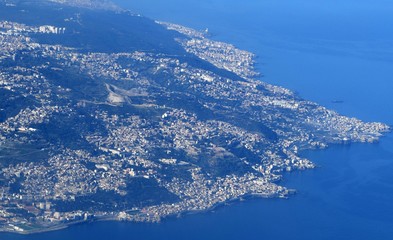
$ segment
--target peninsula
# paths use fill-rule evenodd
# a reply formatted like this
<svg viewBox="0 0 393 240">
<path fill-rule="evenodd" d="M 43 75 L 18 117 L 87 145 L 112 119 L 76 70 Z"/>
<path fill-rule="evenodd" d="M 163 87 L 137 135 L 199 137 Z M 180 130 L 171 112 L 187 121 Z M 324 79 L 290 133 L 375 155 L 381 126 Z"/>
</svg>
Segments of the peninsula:
<svg viewBox="0 0 393 240">
<path fill-rule="evenodd" d="M 316 166 L 310 161 L 299 156 L 299 152 L 306 149 L 324 148 L 333 143 L 376 142 L 390 127 L 382 123 L 369 123 L 345 116 L 302 98 L 287 89 L 263 82 L 254 67 L 255 56 L 230 44 L 211 40 L 202 32 L 173 24 L 154 21 L 104 1 L 73 0 L 31 1 L 0 0 L 0 231 L 26 234 L 60 229 L 77 223 L 101 220 L 116 220 L 142 222 L 158 222 L 166 217 L 191 212 L 206 211 L 226 202 L 250 196 L 269 198 L 286 198 L 293 191 L 279 185 L 283 172 L 310 169 Z"/>
</svg>

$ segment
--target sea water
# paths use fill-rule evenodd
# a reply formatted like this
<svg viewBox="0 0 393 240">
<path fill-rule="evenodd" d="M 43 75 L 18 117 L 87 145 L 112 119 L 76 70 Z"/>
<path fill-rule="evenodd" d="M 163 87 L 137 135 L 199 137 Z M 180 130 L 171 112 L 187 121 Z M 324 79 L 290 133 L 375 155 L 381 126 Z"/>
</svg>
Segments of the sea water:
<svg viewBox="0 0 393 240">
<path fill-rule="evenodd" d="M 151 18 L 180 24 L 203 30 L 208 28 L 213 39 L 228 42 L 257 54 L 257 68 L 264 74 L 263 81 L 283 86 L 294 90 L 303 98 L 312 100 L 346 115 L 368 121 L 380 121 L 393 125 L 393 16 L 393 2 L 383 0 L 334 0 L 330 1 L 316 0 L 186 0 L 152 0 L 134 1 L 116 0 L 121 5 Z M 0 234 L 0 239 L 58 240 L 91 239 L 148 239 L 171 240 L 195 239 L 296 240 L 346 240 L 393 239 L 393 135 L 389 134 L 376 144 L 334 145 L 325 150 L 305 152 L 301 154 L 317 163 L 317 169 L 285 174 L 282 184 L 288 187 L 297 189 L 297 194 L 287 199 L 255 199 L 220 207 L 212 212 L 189 215 L 179 219 L 173 217 L 158 224 L 143 224 L 112 222 L 102 222 L 78 225 L 65 230 L 28 236 L 9 234 Z"/>
</svg>

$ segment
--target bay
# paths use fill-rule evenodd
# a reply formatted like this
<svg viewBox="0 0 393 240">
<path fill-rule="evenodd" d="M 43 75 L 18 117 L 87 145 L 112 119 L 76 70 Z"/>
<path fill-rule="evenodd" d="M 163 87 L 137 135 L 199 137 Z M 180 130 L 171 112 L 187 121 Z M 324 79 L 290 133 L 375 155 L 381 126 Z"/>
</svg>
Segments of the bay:
<svg viewBox="0 0 393 240">
<path fill-rule="evenodd" d="M 199 29 L 209 29 L 213 39 L 228 42 L 257 54 L 258 68 L 264 75 L 261 80 L 293 89 L 302 97 L 312 100 L 346 115 L 369 121 L 381 121 L 393 125 L 393 30 L 392 3 L 385 0 L 348 0 L 344 1 L 300 0 L 245 0 L 241 1 L 231 0 L 170 0 L 164 1 L 154 0 L 134 1 L 116 0 L 119 4 L 134 11 L 155 19 L 177 23 Z M 301 154 L 319 164 L 317 169 L 286 174 L 281 184 L 298 190 L 297 194 L 288 199 L 255 199 L 220 207 L 212 212 L 190 215 L 180 218 L 170 218 L 159 224 L 143 224 L 111 222 L 102 222 L 78 225 L 65 230 L 28 236 L 9 234 L 0 234 L 0 239 L 25 240 L 68 239 L 211 239 L 275 239 L 279 240 L 294 239 L 310 240 L 329 239 L 354 239 L 358 240 L 379 239 L 390 239 L 393 232 L 393 134 L 389 134 L 376 144 L 335 145 L 320 151 L 307 151 Z"/>
</svg>

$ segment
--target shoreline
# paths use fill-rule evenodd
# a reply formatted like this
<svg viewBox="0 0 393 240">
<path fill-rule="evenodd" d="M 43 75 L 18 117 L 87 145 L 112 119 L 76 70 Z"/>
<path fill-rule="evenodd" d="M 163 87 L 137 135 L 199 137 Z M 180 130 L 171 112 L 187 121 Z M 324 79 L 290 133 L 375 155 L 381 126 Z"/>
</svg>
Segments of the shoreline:
<svg viewBox="0 0 393 240">
<path fill-rule="evenodd" d="M 140 221 L 131 218 L 127 220 L 122 219 L 116 215 L 108 214 L 108 215 L 96 217 L 93 214 L 91 219 L 83 220 L 73 220 L 69 222 L 56 223 L 53 225 L 42 224 L 41 226 L 32 227 L 28 226 L 30 230 L 26 230 L 21 227 L 10 224 L 5 227 L 5 231 L 0 230 L 0 233 L 6 233 L 26 235 L 43 233 L 65 229 L 74 225 L 103 221 L 107 221 L 120 222 L 120 221 L 132 223 L 155 223 L 155 220 L 143 219 Z M 180 218 L 187 215 L 211 212 L 218 208 L 246 199 L 246 200 L 255 198 L 256 199 L 270 198 L 272 199 L 285 198 L 292 194 L 249 194 L 251 193 L 236 197 L 224 201 L 213 204 L 211 207 L 207 207 L 203 210 L 204 205 L 200 204 L 192 207 L 201 208 L 200 210 L 187 210 L 181 211 L 167 215 L 161 214 L 162 217 L 158 217 L 157 223 L 159 221 L 174 217 Z M 379 140 L 391 134 L 393 126 L 389 125 L 389 130 L 381 133 L 383 135 L 377 138 L 379 139 L 373 142 L 363 141 L 340 141 L 328 143 L 326 147 L 322 148 L 316 147 L 303 148 L 300 152 L 320 150 L 324 150 L 333 146 L 342 146 L 354 144 L 378 144 Z M 142 213 L 137 213 L 133 216 L 139 217 Z M 299 172 L 299 168 L 294 171 Z M 118 215 L 121 212 L 117 212 Z"/>
<path fill-rule="evenodd" d="M 288 194 L 284 196 L 277 195 L 255 194 L 248 194 L 238 197 L 233 198 L 223 202 L 217 203 L 210 207 L 206 209 L 196 210 L 189 210 L 176 213 L 161 217 L 159 221 L 138 221 L 119 219 L 118 217 L 114 216 L 93 217 L 93 219 L 75 221 L 56 225 L 45 228 L 39 228 L 32 230 L 19 231 L 15 230 L 0 230 L 0 234 L 7 234 L 27 235 L 38 234 L 56 231 L 66 229 L 75 225 L 82 224 L 87 224 L 97 222 L 116 222 L 139 223 L 143 224 L 152 223 L 159 224 L 163 221 L 170 219 L 178 219 L 190 215 L 212 212 L 215 210 L 228 205 L 235 204 L 239 202 L 255 199 L 289 199 L 290 196 L 298 194 L 297 193 L 296 189 L 288 189 Z M 378 144 L 380 140 L 389 137 L 389 135 L 393 135 L 393 128 L 390 128 L 389 131 L 383 133 L 383 134 L 377 141 L 373 142 L 368 142 L 352 141 L 346 144 L 337 142 L 331 143 L 325 148 L 306 148 L 301 150 L 300 152 L 311 151 L 317 151 L 329 149 L 333 146 L 343 146 L 351 144 L 370 144 L 368 145 Z"/>
<path fill-rule="evenodd" d="M 218 203 L 206 209 L 198 210 L 193 210 L 185 211 L 168 215 L 163 217 L 159 221 L 155 222 L 149 221 L 143 221 L 121 220 L 114 216 L 94 217 L 93 219 L 85 220 L 79 220 L 74 222 L 70 222 L 56 225 L 46 228 L 39 228 L 32 230 L 19 231 L 15 230 L 14 231 L 4 230 L 0 230 L 0 234 L 4 233 L 22 235 L 28 235 L 44 233 L 60 230 L 66 229 L 75 225 L 82 224 L 87 224 L 97 222 L 119 222 L 136 223 L 140 223 L 144 224 L 151 223 L 159 224 L 163 221 L 170 219 L 176 219 L 191 215 L 211 212 L 221 207 L 232 204 L 237 203 L 248 200 L 255 199 L 288 199 L 288 197 L 276 196 L 275 195 L 269 196 L 265 194 L 247 194 L 243 196 L 230 199 L 224 202 Z M 292 195 L 296 194 L 296 190 L 291 190 L 287 195 Z"/>
<path fill-rule="evenodd" d="M 287 195 L 283 196 L 278 195 L 254 194 L 248 194 L 238 197 L 233 198 L 223 202 L 217 203 L 210 207 L 206 209 L 196 210 L 189 210 L 176 213 L 161 217 L 159 221 L 155 222 L 151 221 L 142 221 L 124 220 L 112 215 L 113 216 L 93 217 L 93 219 L 84 220 L 80 220 L 56 225 L 45 228 L 36 228 L 38 229 L 20 231 L 14 230 L 0 230 L 0 234 L 4 233 L 22 235 L 27 235 L 44 233 L 56 231 L 66 229 L 75 225 L 81 224 L 85 224 L 97 222 L 116 222 L 139 223 L 153 223 L 157 224 L 168 219 L 176 219 L 191 215 L 211 212 L 219 208 L 232 204 L 244 201 L 255 199 L 289 199 L 289 196 L 296 195 L 297 191 L 294 189 L 288 189 Z M 353 141 L 347 144 L 369 144 L 371 145 L 379 143 L 381 139 L 384 139 L 388 137 L 393 134 L 393 130 L 391 127 L 390 130 L 386 132 L 382 135 L 378 141 L 374 142 L 365 142 Z M 299 152 L 312 151 L 317 151 L 329 149 L 333 146 L 344 146 L 345 144 L 337 142 L 329 144 L 326 148 L 309 148 L 303 149 Z"/>
</svg>

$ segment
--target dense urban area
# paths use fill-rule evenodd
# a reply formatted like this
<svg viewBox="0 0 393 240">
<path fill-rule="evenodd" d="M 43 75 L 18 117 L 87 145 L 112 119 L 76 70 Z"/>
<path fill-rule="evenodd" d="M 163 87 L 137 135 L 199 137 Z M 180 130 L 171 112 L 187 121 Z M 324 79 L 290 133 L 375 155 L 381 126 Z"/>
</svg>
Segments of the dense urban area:
<svg viewBox="0 0 393 240">
<path fill-rule="evenodd" d="M 381 123 L 366 123 L 354 118 L 348 118 L 314 103 L 301 98 L 289 90 L 262 82 L 254 67 L 254 55 L 236 48 L 232 45 L 207 39 L 206 33 L 169 23 L 154 22 L 111 5 L 93 4 L 88 1 L 57 1 L 43 6 L 44 9 L 58 9 L 56 4 L 62 4 L 68 10 L 61 14 L 53 10 L 56 15 L 65 17 L 54 24 L 30 24 L 21 17 L 19 21 L 5 15 L 0 18 L 0 231 L 26 233 L 55 230 L 77 223 L 99 220 L 120 220 L 144 222 L 157 222 L 166 217 L 191 212 L 208 210 L 229 201 L 250 197 L 287 197 L 294 191 L 279 185 L 283 172 L 314 168 L 315 164 L 299 156 L 299 152 L 306 149 L 324 148 L 333 143 L 376 142 L 390 127 Z M 112 52 L 102 48 L 89 48 L 68 44 L 64 39 L 81 35 L 73 26 L 86 26 L 88 19 L 83 18 L 90 13 L 120 15 L 156 27 L 159 34 L 173 35 L 172 51 L 151 50 L 144 48 L 129 51 L 117 50 Z M 0 11 L 28 11 L 29 5 L 0 1 Z"/>
</svg>

